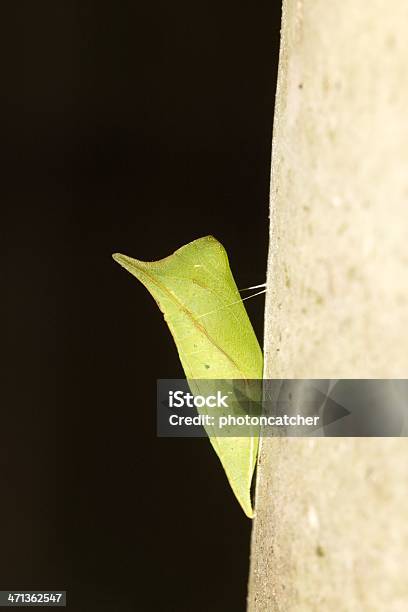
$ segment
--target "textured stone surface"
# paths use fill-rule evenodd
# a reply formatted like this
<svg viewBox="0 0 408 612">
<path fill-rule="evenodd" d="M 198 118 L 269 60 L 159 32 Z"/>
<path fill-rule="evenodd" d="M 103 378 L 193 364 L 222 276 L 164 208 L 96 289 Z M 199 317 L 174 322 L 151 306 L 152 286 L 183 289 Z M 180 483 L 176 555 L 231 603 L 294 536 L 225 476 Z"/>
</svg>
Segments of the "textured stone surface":
<svg viewBox="0 0 408 612">
<path fill-rule="evenodd" d="M 273 142 L 271 201 L 271 230 L 265 336 L 266 377 L 290 378 L 408 378 L 408 3 L 404 0 L 331 0 L 285 0 L 283 15 L 282 40 Z M 408 610 L 408 439 L 268 439 L 262 443 L 257 485 L 256 516 L 254 523 L 248 605 L 249 612 L 273 611 L 402 612 Z"/>
</svg>

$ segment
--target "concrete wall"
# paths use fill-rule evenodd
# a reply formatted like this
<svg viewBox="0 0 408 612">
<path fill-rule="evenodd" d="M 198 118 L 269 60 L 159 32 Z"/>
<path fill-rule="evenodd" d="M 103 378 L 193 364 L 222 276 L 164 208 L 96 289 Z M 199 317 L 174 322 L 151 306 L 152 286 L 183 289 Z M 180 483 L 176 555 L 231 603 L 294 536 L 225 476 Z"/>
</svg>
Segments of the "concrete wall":
<svg viewBox="0 0 408 612">
<path fill-rule="evenodd" d="M 270 246 L 265 335 L 265 376 L 288 378 L 408 378 L 408 2 L 404 0 L 284 0 L 282 40 L 273 142 Z M 332 439 L 265 439 L 261 446 L 252 548 L 248 611 L 396 612 L 408 610 L 408 439 Z"/>
</svg>

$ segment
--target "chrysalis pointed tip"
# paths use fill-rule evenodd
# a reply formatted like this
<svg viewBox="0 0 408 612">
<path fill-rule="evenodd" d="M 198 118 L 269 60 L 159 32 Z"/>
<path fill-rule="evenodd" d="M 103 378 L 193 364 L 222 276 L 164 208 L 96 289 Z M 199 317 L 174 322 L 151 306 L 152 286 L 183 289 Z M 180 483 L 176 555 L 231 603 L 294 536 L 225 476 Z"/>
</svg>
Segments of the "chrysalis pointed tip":
<svg viewBox="0 0 408 612">
<path fill-rule="evenodd" d="M 249 519 L 253 519 L 255 514 L 254 511 L 251 506 L 247 507 L 248 508 L 243 507 L 243 509 L 245 514 Z"/>
<path fill-rule="evenodd" d="M 245 498 L 239 495 L 237 495 L 237 491 L 234 491 L 234 492 L 241 507 L 245 514 L 248 518 L 253 519 L 255 514 L 254 510 L 252 506 L 251 500 L 249 496 L 245 495 Z"/>
<path fill-rule="evenodd" d="M 132 262 L 132 258 L 120 253 L 113 253 L 112 256 L 113 260 L 120 265 L 126 268 L 126 264 L 128 264 L 128 265 Z"/>
</svg>

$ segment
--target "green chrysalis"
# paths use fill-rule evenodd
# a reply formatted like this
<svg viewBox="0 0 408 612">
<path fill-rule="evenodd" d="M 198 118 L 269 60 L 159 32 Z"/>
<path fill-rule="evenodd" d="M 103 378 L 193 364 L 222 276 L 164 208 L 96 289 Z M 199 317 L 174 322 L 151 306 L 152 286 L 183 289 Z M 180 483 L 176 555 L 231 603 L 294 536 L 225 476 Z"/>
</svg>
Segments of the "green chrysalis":
<svg viewBox="0 0 408 612">
<path fill-rule="evenodd" d="M 113 255 L 114 260 L 142 282 L 154 298 L 163 314 L 175 341 L 183 368 L 187 379 L 261 379 L 263 372 L 263 359 L 261 350 L 232 275 L 225 249 L 214 237 L 208 236 L 196 240 L 182 247 L 170 256 L 156 262 L 144 262 L 119 254 Z M 250 494 L 250 488 L 258 451 L 258 434 L 248 438 L 238 437 L 215 437 L 207 430 L 212 444 L 223 466 L 231 486 L 246 515 L 253 516 Z"/>
</svg>

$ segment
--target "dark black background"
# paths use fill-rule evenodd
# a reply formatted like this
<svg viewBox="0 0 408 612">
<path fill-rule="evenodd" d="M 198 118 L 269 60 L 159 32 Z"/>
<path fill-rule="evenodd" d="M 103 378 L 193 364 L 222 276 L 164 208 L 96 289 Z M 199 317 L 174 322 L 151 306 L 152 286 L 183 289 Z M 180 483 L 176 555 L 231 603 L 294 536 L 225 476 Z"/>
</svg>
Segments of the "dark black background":
<svg viewBox="0 0 408 612">
<path fill-rule="evenodd" d="M 2 172 L 2 298 L 4 314 L 0 464 L 1 500 L 0 588 L 67 588 L 70 610 L 244 611 L 251 525 L 235 501 L 217 459 L 206 440 L 155 438 L 155 380 L 159 377 L 177 378 L 183 375 L 171 337 L 154 302 L 141 285 L 110 259 L 115 250 L 143 259 L 158 259 L 195 238 L 212 233 L 225 245 L 239 287 L 264 282 L 268 233 L 269 163 L 280 22 L 279 2 L 174 2 L 26 0 L 3 4 L 3 39 L 1 168 Z M 262 336 L 263 299 L 259 298 L 247 303 L 258 337 Z"/>
</svg>

